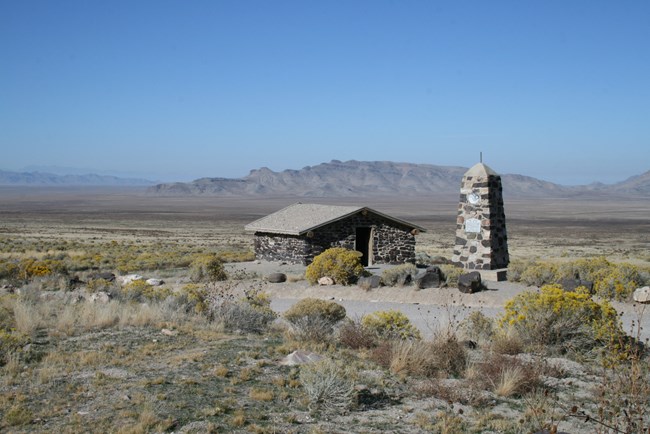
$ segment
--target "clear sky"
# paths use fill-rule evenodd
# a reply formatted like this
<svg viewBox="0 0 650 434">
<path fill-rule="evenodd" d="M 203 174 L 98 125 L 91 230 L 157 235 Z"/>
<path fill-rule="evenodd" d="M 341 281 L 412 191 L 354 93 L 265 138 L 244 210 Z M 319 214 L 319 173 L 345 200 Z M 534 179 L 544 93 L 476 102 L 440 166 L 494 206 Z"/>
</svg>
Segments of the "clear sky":
<svg viewBox="0 0 650 434">
<path fill-rule="evenodd" d="M 241 177 L 253 168 L 296 169 L 333 160 L 385 160 L 471 167 L 483 150 L 485 162 L 500 173 L 519 173 L 561 183 L 615 182 L 650 170 L 650 1 L 549 0 L 539 1 L 383 1 L 284 1 L 280 0 L 184 1 L 0 0 L 0 170 L 18 170 L 32 166 L 56 166 L 142 176 L 159 180 L 188 180 L 204 176 Z"/>
</svg>

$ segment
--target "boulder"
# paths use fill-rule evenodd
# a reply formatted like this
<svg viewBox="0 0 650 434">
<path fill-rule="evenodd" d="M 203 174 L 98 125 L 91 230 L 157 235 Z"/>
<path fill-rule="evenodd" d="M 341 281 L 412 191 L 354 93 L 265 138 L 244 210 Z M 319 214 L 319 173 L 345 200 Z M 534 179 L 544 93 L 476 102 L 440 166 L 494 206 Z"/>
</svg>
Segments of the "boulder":
<svg viewBox="0 0 650 434">
<path fill-rule="evenodd" d="M 483 288 L 481 280 L 481 276 L 478 271 L 474 271 L 469 273 L 461 274 L 458 279 L 458 289 L 463 293 L 474 293 L 479 291 Z"/>
<path fill-rule="evenodd" d="M 413 279 L 411 274 L 405 274 L 400 276 L 399 276 L 397 280 L 397 285 L 400 286 L 407 286 L 411 284 Z"/>
<path fill-rule="evenodd" d="M 270 274 L 266 278 L 266 280 L 271 283 L 281 283 L 286 282 L 287 278 L 286 274 L 278 272 Z"/>
<path fill-rule="evenodd" d="M 68 280 L 68 288 L 74 289 L 83 284 L 86 284 L 76 275 L 75 275 Z"/>
<path fill-rule="evenodd" d="M 360 277 L 357 282 L 357 285 L 363 288 L 371 289 L 380 287 L 381 281 L 381 277 L 376 275 L 371 275 L 373 276 L 364 277 Z"/>
<path fill-rule="evenodd" d="M 286 366 L 292 366 L 306 364 L 315 362 L 320 360 L 324 357 L 316 353 L 311 352 L 302 350 L 297 350 L 285 356 L 278 364 Z"/>
<path fill-rule="evenodd" d="M 122 285 L 125 285 L 133 282 L 139 280 L 144 280 L 146 279 L 142 276 L 137 274 L 129 274 L 131 275 L 119 276 L 116 278 L 118 282 Z"/>
<path fill-rule="evenodd" d="M 442 284 L 443 280 L 442 276 L 442 272 L 439 267 L 435 266 L 429 266 L 425 272 L 419 275 L 416 279 L 416 285 L 419 289 L 432 288 L 439 288 Z"/>
<path fill-rule="evenodd" d="M 94 280 L 101 279 L 105 280 L 109 282 L 112 282 L 116 280 L 116 278 L 115 274 L 108 272 L 103 272 L 99 273 L 96 273 L 90 278 Z"/>
<path fill-rule="evenodd" d="M 161 279 L 151 278 L 146 280 L 146 283 L 151 286 L 160 286 L 164 284 L 164 281 Z"/>
<path fill-rule="evenodd" d="M 560 279 L 557 283 L 562 286 L 563 290 L 567 292 L 574 292 L 579 287 L 586 287 L 591 293 L 593 290 L 593 282 L 579 279 L 577 278 L 563 278 L 565 279 Z"/>
<path fill-rule="evenodd" d="M 647 286 L 636 289 L 633 294 L 633 299 L 635 302 L 642 303 L 650 303 L 650 286 Z"/>
<path fill-rule="evenodd" d="M 318 284 L 321 286 L 329 286 L 334 285 L 334 280 L 330 277 L 325 276 L 318 279 Z"/>
<path fill-rule="evenodd" d="M 98 291 L 100 292 L 94 293 L 88 298 L 91 303 L 96 303 L 94 302 L 105 304 L 109 302 L 111 298 L 110 294 L 106 292 L 102 291 Z"/>
</svg>

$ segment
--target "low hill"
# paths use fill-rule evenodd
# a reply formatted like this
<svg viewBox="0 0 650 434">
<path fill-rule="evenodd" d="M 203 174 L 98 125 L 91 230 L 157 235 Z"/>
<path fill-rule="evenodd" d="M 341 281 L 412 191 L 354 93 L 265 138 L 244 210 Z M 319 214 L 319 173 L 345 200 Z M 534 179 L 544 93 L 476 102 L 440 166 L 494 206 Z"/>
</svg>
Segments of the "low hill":
<svg viewBox="0 0 650 434">
<path fill-rule="evenodd" d="M 112 176 L 92 174 L 76 175 L 59 175 L 50 173 L 38 172 L 22 172 L 4 171 L 0 170 L 0 185 L 31 186 L 144 186 L 153 185 L 156 183 L 147 179 L 123 178 Z"/>
</svg>

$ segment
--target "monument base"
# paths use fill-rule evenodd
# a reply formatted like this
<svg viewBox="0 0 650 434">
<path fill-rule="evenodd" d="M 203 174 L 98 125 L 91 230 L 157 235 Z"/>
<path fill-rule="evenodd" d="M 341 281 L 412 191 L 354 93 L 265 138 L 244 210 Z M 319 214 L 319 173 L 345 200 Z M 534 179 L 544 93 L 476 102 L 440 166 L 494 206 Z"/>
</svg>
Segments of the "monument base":
<svg viewBox="0 0 650 434">
<path fill-rule="evenodd" d="M 507 280 L 507 268 L 501 268 L 503 269 L 487 270 L 471 270 L 473 271 L 477 271 L 480 273 L 482 281 L 486 281 L 499 282 Z"/>
</svg>

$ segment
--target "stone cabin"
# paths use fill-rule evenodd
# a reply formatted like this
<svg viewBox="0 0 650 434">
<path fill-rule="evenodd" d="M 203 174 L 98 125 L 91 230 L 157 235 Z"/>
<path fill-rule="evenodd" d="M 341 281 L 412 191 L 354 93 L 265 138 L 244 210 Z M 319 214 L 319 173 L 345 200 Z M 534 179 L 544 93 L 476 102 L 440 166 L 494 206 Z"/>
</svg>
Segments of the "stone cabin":
<svg viewBox="0 0 650 434">
<path fill-rule="evenodd" d="M 361 252 L 362 265 L 366 266 L 385 263 L 397 264 L 415 261 L 415 234 L 426 231 L 421 227 L 363 206 L 339 206 L 296 203 L 251 223 L 245 226 L 246 231 L 254 233 L 254 246 L 256 258 L 260 260 L 277 261 L 307 265 L 311 263 L 314 257 L 331 247 L 342 247 Z"/>
</svg>

